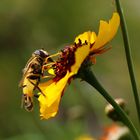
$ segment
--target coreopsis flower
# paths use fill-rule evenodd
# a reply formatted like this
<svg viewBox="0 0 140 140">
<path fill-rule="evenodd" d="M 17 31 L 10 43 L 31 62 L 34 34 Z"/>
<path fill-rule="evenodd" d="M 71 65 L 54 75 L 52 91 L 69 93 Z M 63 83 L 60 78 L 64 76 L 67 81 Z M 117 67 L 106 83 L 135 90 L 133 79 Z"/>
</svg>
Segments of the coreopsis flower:
<svg viewBox="0 0 140 140">
<path fill-rule="evenodd" d="M 57 60 L 51 66 L 49 70 L 48 69 L 48 73 L 51 73 L 53 76 L 53 78 L 46 82 L 39 85 L 39 87 L 44 94 L 39 94 L 39 98 L 38 99 L 40 106 L 40 115 L 42 119 L 49 119 L 47 118 L 53 117 L 57 114 L 60 101 L 67 83 L 71 83 L 70 82 L 76 74 L 77 75 L 79 70 L 84 62 L 88 60 L 88 61 L 92 61 L 95 64 L 96 60 L 95 56 L 100 54 L 109 49 L 104 46 L 115 36 L 115 35 L 118 29 L 120 23 L 120 19 L 118 13 L 114 13 L 112 17 L 109 22 L 107 22 L 102 20 L 100 21 L 99 32 L 97 36 L 95 32 L 88 31 L 76 37 L 73 45 L 66 46 L 60 53 L 60 54 Z"/>
</svg>

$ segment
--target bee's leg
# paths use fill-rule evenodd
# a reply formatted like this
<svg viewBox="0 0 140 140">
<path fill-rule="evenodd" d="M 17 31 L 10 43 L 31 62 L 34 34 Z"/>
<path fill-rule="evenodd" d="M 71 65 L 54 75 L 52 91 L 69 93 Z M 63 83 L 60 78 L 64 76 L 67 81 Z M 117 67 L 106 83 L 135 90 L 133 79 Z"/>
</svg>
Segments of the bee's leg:
<svg viewBox="0 0 140 140">
<path fill-rule="evenodd" d="M 44 97 L 46 96 L 38 86 L 36 84 L 36 87 L 39 91 Z M 36 96 L 39 96 L 37 93 Z"/>
<path fill-rule="evenodd" d="M 61 52 L 58 52 L 58 53 L 51 55 L 48 56 L 48 58 L 51 58 L 57 56 L 61 54 Z"/>
<path fill-rule="evenodd" d="M 58 52 L 58 53 L 51 55 L 48 56 L 45 61 L 46 63 L 50 62 L 54 62 L 54 60 L 52 58 L 57 56 L 61 54 L 61 52 Z"/>
<path fill-rule="evenodd" d="M 61 54 L 59 51 L 58 53 L 51 55 L 50 55 L 45 59 L 44 64 L 42 68 L 42 72 L 47 69 L 51 68 L 52 65 L 56 63 L 56 61 L 52 59 L 52 58 L 57 56 Z"/>
<path fill-rule="evenodd" d="M 39 96 L 39 94 L 34 94 L 34 97 L 38 98 Z"/>
<path fill-rule="evenodd" d="M 42 67 L 42 72 L 43 72 L 47 69 L 51 68 L 52 65 L 56 63 L 54 62 L 50 62 L 52 63 L 44 64 Z"/>
<path fill-rule="evenodd" d="M 42 79 L 50 78 L 54 78 L 54 75 L 51 75 L 47 76 L 43 76 Z"/>
<path fill-rule="evenodd" d="M 35 86 L 35 89 L 38 89 L 40 93 L 41 93 L 44 97 L 45 95 L 38 86 L 39 85 L 34 84 L 28 77 L 29 82 Z"/>
<path fill-rule="evenodd" d="M 51 71 L 51 68 L 53 64 L 55 64 L 53 61 L 52 63 L 46 64 L 42 66 L 42 77 L 45 78 L 43 77 L 48 78 L 52 78 L 51 74 L 52 75 L 54 76 L 55 75 L 54 72 Z M 48 76 L 44 76 L 45 71 L 51 75 Z"/>
</svg>

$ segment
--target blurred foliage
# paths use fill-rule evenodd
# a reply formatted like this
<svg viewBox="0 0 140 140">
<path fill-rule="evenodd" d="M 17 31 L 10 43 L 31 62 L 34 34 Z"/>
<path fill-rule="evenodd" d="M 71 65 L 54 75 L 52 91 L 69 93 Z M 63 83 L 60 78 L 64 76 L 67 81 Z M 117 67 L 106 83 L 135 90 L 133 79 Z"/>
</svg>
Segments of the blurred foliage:
<svg viewBox="0 0 140 140">
<path fill-rule="evenodd" d="M 20 108 L 22 90 L 18 88 L 18 84 L 21 78 L 22 73 L 21 72 L 32 52 L 37 49 L 43 48 L 50 53 L 56 53 L 56 51 L 62 48 L 67 44 L 71 44 L 76 36 L 78 34 L 88 30 L 93 30 L 98 31 L 99 21 L 101 19 L 109 20 L 112 15 L 112 13 L 115 9 L 114 0 L 71 0 L 67 1 L 63 0 L 9 0 L 0 0 L 0 66 L 1 64 L 0 73 L 0 90 L 1 88 L 0 97 L 0 139 L 5 140 L 32 140 L 30 139 L 38 140 L 42 140 L 46 139 L 51 140 L 59 139 L 68 140 L 72 140 L 81 135 L 86 133 L 97 137 L 102 133 L 103 127 L 111 122 L 105 115 L 104 108 L 106 101 L 91 87 L 85 82 L 78 80 L 73 81 L 71 85 L 68 87 L 62 100 L 59 113 L 57 117 L 49 120 L 41 121 L 39 117 L 39 108 L 36 100 L 35 103 L 34 112 L 29 113 Z M 129 103 L 128 107 L 130 110 L 130 116 L 136 125 L 137 123 L 136 114 L 129 77 L 124 53 L 123 44 L 120 30 L 115 38 L 111 43 L 112 47 L 111 50 L 97 58 L 97 64 L 92 68 L 101 82 L 114 98 L 118 97 L 122 97 Z M 123 0 L 122 3 L 128 27 L 132 49 L 132 55 L 134 59 L 134 63 L 136 70 L 136 76 L 138 81 L 138 85 L 140 85 L 140 69 L 139 62 L 140 58 L 139 51 L 139 43 L 140 30 L 139 26 L 140 22 L 140 2 L 137 0 Z"/>
</svg>

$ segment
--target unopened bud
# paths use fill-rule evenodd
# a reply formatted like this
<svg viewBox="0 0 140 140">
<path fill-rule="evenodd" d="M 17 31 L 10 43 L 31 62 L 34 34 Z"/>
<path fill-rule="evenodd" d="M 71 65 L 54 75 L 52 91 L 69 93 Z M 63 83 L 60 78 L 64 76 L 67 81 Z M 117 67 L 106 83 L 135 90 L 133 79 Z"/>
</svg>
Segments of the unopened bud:
<svg viewBox="0 0 140 140">
<path fill-rule="evenodd" d="M 121 121 L 119 116 L 115 109 L 114 108 L 111 104 L 107 104 L 105 108 L 105 112 L 109 118 L 110 118 L 114 121 Z M 128 115 L 128 111 L 126 109 L 126 101 L 125 103 L 124 99 L 120 98 L 116 98 L 118 99 L 115 99 L 115 101 Z"/>
</svg>

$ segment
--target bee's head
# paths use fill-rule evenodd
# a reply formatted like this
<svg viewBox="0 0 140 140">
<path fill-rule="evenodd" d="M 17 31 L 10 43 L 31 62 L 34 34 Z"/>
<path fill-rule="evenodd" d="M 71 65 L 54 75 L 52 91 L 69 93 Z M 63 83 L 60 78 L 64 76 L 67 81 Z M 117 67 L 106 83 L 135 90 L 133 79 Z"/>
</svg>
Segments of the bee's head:
<svg viewBox="0 0 140 140">
<path fill-rule="evenodd" d="M 49 54 L 45 51 L 42 49 L 38 50 L 36 50 L 33 54 L 36 56 L 40 56 L 41 58 L 45 58 L 49 56 Z"/>
</svg>

